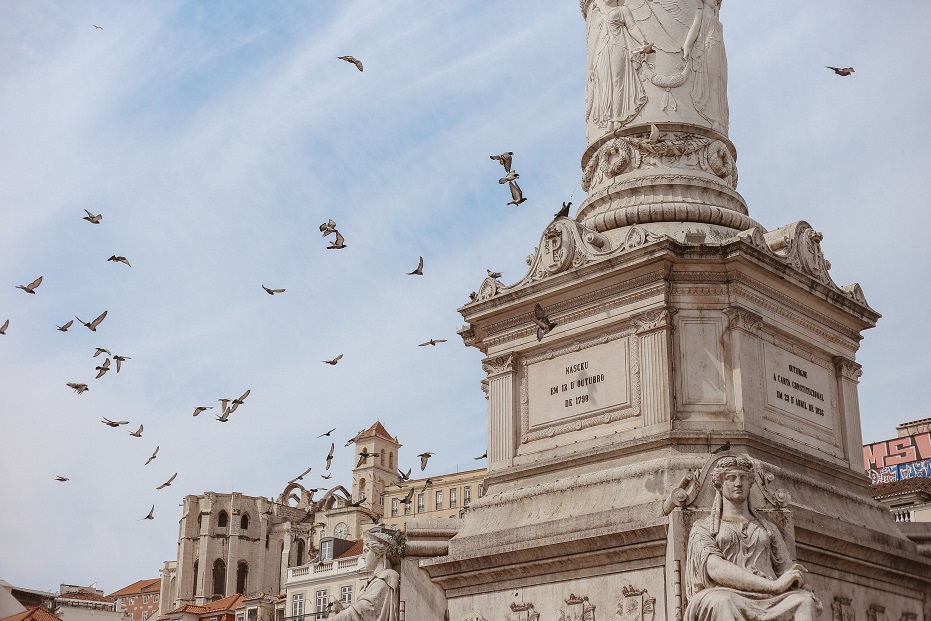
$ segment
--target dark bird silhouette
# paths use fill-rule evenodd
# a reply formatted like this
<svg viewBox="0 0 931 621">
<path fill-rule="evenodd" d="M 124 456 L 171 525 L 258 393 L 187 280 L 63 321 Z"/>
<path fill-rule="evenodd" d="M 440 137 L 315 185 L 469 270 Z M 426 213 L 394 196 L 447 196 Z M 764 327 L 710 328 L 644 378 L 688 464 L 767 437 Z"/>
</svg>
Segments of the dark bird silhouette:
<svg viewBox="0 0 931 621">
<path fill-rule="evenodd" d="M 176 477 L 178 473 L 176 472 L 164 483 L 157 487 L 156 489 L 159 490 L 164 488 L 170 486 L 173 481 Z"/>
<path fill-rule="evenodd" d="M 154 519 L 154 503 L 147 515 L 142 519 L 144 520 L 150 520 Z"/>
<path fill-rule="evenodd" d="M 511 172 L 511 167 L 513 152 L 505 152 L 498 155 L 494 155 L 490 156 L 489 155 L 490 159 L 498 161 L 504 168 L 506 172 Z"/>
<path fill-rule="evenodd" d="M 232 412 L 232 409 L 228 409 L 223 412 L 221 416 L 217 416 L 216 419 L 217 420 L 221 422 L 228 422 L 229 416 Z"/>
<path fill-rule="evenodd" d="M 6 319 L 3 324 L 0 328 L 0 334 L 5 335 L 6 331 L 9 326 L 10 320 Z"/>
<path fill-rule="evenodd" d="M 405 473 L 398 469 L 398 473 L 402 481 L 407 481 L 410 479 L 412 472 L 412 468 Z"/>
<path fill-rule="evenodd" d="M 423 493 L 427 488 L 433 486 L 435 482 L 436 483 L 440 482 L 444 479 L 437 479 L 427 478 L 424 483 L 423 489 L 422 487 L 419 493 Z"/>
<path fill-rule="evenodd" d="M 493 279 L 497 279 L 501 277 L 502 273 L 497 271 L 493 271 L 489 269 L 485 269 L 489 277 Z"/>
<path fill-rule="evenodd" d="M 72 326 L 74 320 L 69 320 L 69 321 L 62 325 L 63 326 L 57 326 L 56 324 L 56 328 L 60 331 L 65 332 Z"/>
<path fill-rule="evenodd" d="M 347 507 L 361 507 L 362 504 L 366 502 L 366 497 L 364 494 L 358 501 L 349 503 L 348 502 Z"/>
<path fill-rule="evenodd" d="M 469 297 L 472 302 L 473 301 L 477 298 L 477 292 L 473 291 L 469 293 Z"/>
<path fill-rule="evenodd" d="M 262 287 L 268 294 L 273 295 L 277 293 L 281 293 L 285 292 L 285 289 L 272 289 L 268 287 L 266 287 L 263 283 Z"/>
<path fill-rule="evenodd" d="M 329 471 L 332 461 L 335 447 L 335 443 L 331 442 L 331 446 L 329 450 L 328 454 L 326 458 L 326 465 L 325 469 Z"/>
<path fill-rule="evenodd" d="M 129 435 L 139 438 L 141 438 L 144 427 L 141 423 L 139 427 L 135 432 L 129 432 Z"/>
<path fill-rule="evenodd" d="M 120 262 L 125 264 L 131 267 L 131 265 L 125 256 L 111 255 L 111 257 L 107 259 L 107 261 L 116 262 Z"/>
<path fill-rule="evenodd" d="M 434 454 L 430 452 L 425 452 L 417 456 L 421 458 L 421 470 L 424 471 L 426 467 L 428 460 Z"/>
<path fill-rule="evenodd" d="M 364 430 L 364 429 L 358 432 L 351 438 L 345 443 L 344 447 L 347 447 L 353 443 L 356 439 Z"/>
<path fill-rule="evenodd" d="M 473 458 L 476 460 L 486 459 L 487 457 L 487 451 L 480 456 Z"/>
<path fill-rule="evenodd" d="M 106 316 L 109 311 L 105 311 L 91 322 L 86 322 L 82 320 L 76 316 L 75 317 L 80 323 L 92 331 L 96 331 L 96 329 Z"/>
<path fill-rule="evenodd" d="M 328 222 L 321 224 L 319 228 L 323 235 L 325 237 L 335 232 L 336 230 L 336 223 L 332 219 L 328 219 Z"/>
<path fill-rule="evenodd" d="M 336 236 L 336 240 L 331 242 L 327 249 L 342 249 L 348 247 L 345 243 L 345 239 L 338 231 L 334 229 L 333 233 L 334 232 Z"/>
<path fill-rule="evenodd" d="M 515 180 L 521 176 L 515 171 L 510 171 L 503 177 L 499 179 L 499 184 L 503 184 L 508 183 Z"/>
<path fill-rule="evenodd" d="M 426 346 L 433 346 L 435 347 L 437 343 L 442 343 L 448 341 L 445 339 L 432 339 L 432 338 L 428 341 L 417 345 L 421 347 Z"/>
<path fill-rule="evenodd" d="M 570 202 L 562 202 L 562 207 L 554 216 L 554 220 L 562 217 L 568 217 L 569 213 L 572 203 Z"/>
<path fill-rule="evenodd" d="M 113 421 L 103 416 L 101 422 L 106 425 L 115 428 L 124 425 L 129 424 L 129 421 Z"/>
<path fill-rule="evenodd" d="M 83 383 L 74 383 L 70 382 L 65 385 L 75 390 L 76 393 L 81 394 L 89 389 L 88 385 Z"/>
<path fill-rule="evenodd" d="M 102 365 L 94 367 L 99 372 L 95 378 L 95 379 L 99 379 L 109 371 L 110 363 L 110 358 L 107 358 Z"/>
<path fill-rule="evenodd" d="M 118 374 L 120 370 L 122 362 L 131 358 L 127 356 L 115 355 L 114 354 L 113 359 L 116 363 L 116 370 Z"/>
<path fill-rule="evenodd" d="M 221 402 L 221 411 L 223 414 L 227 413 L 228 409 L 228 405 L 231 400 L 231 399 L 226 398 L 222 398 L 218 400 Z"/>
<path fill-rule="evenodd" d="M 105 353 L 110 357 L 111 353 L 108 349 L 102 348 L 97 347 L 96 349 L 95 347 L 95 352 L 92 357 L 97 357 L 100 355 Z"/>
<path fill-rule="evenodd" d="M 311 472 L 312 468 L 313 467 L 310 467 L 296 477 L 290 480 L 289 483 L 293 483 L 299 480 L 303 480 L 303 477 L 310 472 Z"/>
<path fill-rule="evenodd" d="M 261 515 L 272 515 L 273 513 L 273 505 L 268 506 L 270 507 Z"/>
<path fill-rule="evenodd" d="M 85 208 L 84 210 L 87 214 L 83 219 L 92 223 L 93 224 L 99 224 L 102 219 L 102 214 L 95 215 Z"/>
<path fill-rule="evenodd" d="M 542 338 L 552 330 L 557 324 L 557 323 L 550 320 L 539 303 L 537 303 L 534 308 L 533 314 L 531 318 L 534 323 L 538 326 L 537 331 L 537 337 L 538 341 L 542 341 Z"/>
<path fill-rule="evenodd" d="M 324 475 L 321 475 L 321 478 L 328 480 L 332 478 L 332 474 L 328 474 Z"/>
<path fill-rule="evenodd" d="M 422 255 L 419 259 L 419 263 L 417 267 L 414 271 L 407 273 L 407 275 L 423 275 L 423 267 L 424 263 Z"/>
<path fill-rule="evenodd" d="M 213 409 L 213 406 L 197 406 L 193 414 L 194 417 L 198 416 L 199 414 L 208 409 Z"/>
<path fill-rule="evenodd" d="M 232 412 L 235 408 L 244 403 L 245 399 L 248 397 L 251 392 L 251 389 L 247 389 L 240 397 L 232 401 L 233 406 L 231 409 Z"/>
<path fill-rule="evenodd" d="M 718 454 L 724 452 L 730 451 L 732 447 L 729 440 L 722 445 L 711 451 L 712 455 Z"/>
<path fill-rule="evenodd" d="M 19 288 L 31 294 L 35 294 L 35 290 L 41 283 L 44 277 L 40 276 L 32 282 L 27 285 L 16 285 L 16 288 Z"/>
<path fill-rule="evenodd" d="M 98 25 L 94 24 L 93 23 L 93 27 L 96 29 L 102 29 L 104 28 Z"/>
<path fill-rule="evenodd" d="M 364 464 L 367 463 L 367 459 L 372 456 L 374 456 L 374 453 L 369 453 L 366 447 L 360 452 L 358 453 L 359 457 L 356 467 L 359 467 Z"/>
<path fill-rule="evenodd" d="M 144 465 L 147 465 L 156 458 L 159 451 L 160 446 L 157 446 L 153 453 L 147 460 Z"/>
<path fill-rule="evenodd" d="M 509 184 L 510 191 L 513 199 L 506 204 L 510 205 L 512 204 L 516 206 L 521 204 L 527 200 L 523 195 L 521 190 L 517 183 L 513 181 L 510 181 Z"/>
<path fill-rule="evenodd" d="M 55 477 L 55 480 L 61 482 L 65 482 L 71 480 L 67 477 L 65 477 L 63 476 L 59 475 Z"/>
<path fill-rule="evenodd" d="M 322 362 L 331 365 L 336 365 L 340 360 L 343 356 L 343 354 L 340 354 L 335 358 L 331 360 L 325 360 L 320 362 Z"/>
<path fill-rule="evenodd" d="M 410 503 L 415 490 L 412 487 L 408 492 L 407 494 L 402 501 L 402 503 L 406 505 Z"/>
<path fill-rule="evenodd" d="M 352 64 L 356 66 L 356 67 L 361 73 L 363 70 L 363 65 L 361 61 L 350 55 L 340 56 L 339 55 L 338 59 L 343 60 Z"/>
<path fill-rule="evenodd" d="M 853 67 L 847 67 L 841 68 L 829 66 L 825 66 L 835 72 L 838 76 L 846 77 L 850 75 L 855 71 Z"/>
<path fill-rule="evenodd" d="M 319 435 L 318 438 L 327 437 L 329 437 L 333 431 L 337 428 L 333 428 L 327 432 L 324 433 Z"/>
</svg>

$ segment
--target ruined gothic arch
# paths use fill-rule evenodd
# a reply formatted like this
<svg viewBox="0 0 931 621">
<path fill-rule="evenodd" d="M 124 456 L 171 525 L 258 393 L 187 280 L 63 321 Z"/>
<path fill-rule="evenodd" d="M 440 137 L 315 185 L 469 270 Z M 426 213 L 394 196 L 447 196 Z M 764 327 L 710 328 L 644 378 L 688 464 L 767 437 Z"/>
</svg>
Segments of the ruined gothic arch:
<svg viewBox="0 0 931 621">
<path fill-rule="evenodd" d="M 345 505 L 349 501 L 351 501 L 351 494 L 343 486 L 339 485 L 327 491 L 318 503 L 318 505 L 322 511 L 327 511 L 335 508 L 341 504 Z"/>
</svg>

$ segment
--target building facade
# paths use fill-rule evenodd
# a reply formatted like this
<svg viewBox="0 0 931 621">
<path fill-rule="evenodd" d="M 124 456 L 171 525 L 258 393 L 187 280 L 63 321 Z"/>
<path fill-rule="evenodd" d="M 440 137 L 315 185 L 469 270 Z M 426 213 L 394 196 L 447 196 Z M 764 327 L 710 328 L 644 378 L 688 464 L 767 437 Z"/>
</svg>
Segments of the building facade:
<svg viewBox="0 0 931 621">
<path fill-rule="evenodd" d="M 117 611 L 122 612 L 129 621 L 146 621 L 159 616 L 161 583 L 161 578 L 155 578 L 138 581 L 110 594 L 109 597 L 114 599 Z"/>
</svg>

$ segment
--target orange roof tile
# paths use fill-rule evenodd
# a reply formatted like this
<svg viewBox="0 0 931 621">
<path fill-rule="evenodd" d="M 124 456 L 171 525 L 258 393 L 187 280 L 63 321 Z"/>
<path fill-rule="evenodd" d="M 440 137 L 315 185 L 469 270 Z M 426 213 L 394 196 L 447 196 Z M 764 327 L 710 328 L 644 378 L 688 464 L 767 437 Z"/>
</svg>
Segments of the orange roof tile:
<svg viewBox="0 0 931 621">
<path fill-rule="evenodd" d="M 44 607 L 36 606 L 27 607 L 25 611 L 0 619 L 0 621 L 62 621 Z"/>
<path fill-rule="evenodd" d="M 363 544 L 363 539 L 359 539 L 354 541 L 353 545 L 343 553 L 335 557 L 337 559 L 358 556 L 362 554 Z"/>
<path fill-rule="evenodd" d="M 871 486 L 870 493 L 874 499 L 880 499 L 910 493 L 922 493 L 931 494 L 931 478 L 925 477 L 914 477 L 885 483 L 881 483 Z"/>
<path fill-rule="evenodd" d="M 70 599 L 88 601 L 94 601 L 104 603 L 113 603 L 113 598 L 99 594 L 92 591 L 79 590 L 81 591 L 76 591 L 61 593 L 58 597 L 58 599 Z"/>
<path fill-rule="evenodd" d="M 232 610 L 236 608 L 241 604 L 244 597 L 242 594 L 235 594 L 207 604 L 203 607 L 205 612 L 212 612 L 226 610 Z"/>
<path fill-rule="evenodd" d="M 159 577 L 154 579 L 150 579 L 140 580 L 125 587 L 113 593 L 111 593 L 109 597 L 121 597 L 127 595 L 142 593 L 147 593 L 160 590 L 161 580 Z"/>
<path fill-rule="evenodd" d="M 388 440 L 394 443 L 397 443 L 397 438 L 390 435 L 380 421 L 376 421 L 371 427 L 359 433 L 356 437 L 356 439 L 368 437 L 380 437 Z"/>
</svg>

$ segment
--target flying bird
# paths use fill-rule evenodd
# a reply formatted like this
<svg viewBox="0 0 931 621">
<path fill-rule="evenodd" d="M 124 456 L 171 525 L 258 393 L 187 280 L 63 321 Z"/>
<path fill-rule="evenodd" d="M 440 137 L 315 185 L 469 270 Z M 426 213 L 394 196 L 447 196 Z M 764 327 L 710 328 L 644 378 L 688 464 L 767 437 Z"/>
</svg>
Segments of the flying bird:
<svg viewBox="0 0 931 621">
<path fill-rule="evenodd" d="M 16 285 L 16 288 L 19 288 L 31 294 L 35 294 L 35 290 L 41 283 L 44 277 L 40 276 L 32 282 L 27 285 Z"/>
<path fill-rule="evenodd" d="M 499 184 L 503 184 L 508 183 L 515 180 L 519 178 L 519 174 L 515 171 L 509 171 L 505 177 L 499 179 Z"/>
<path fill-rule="evenodd" d="M 493 279 L 497 279 L 501 277 L 502 273 L 497 271 L 493 271 L 489 269 L 486 268 L 486 271 L 489 277 Z"/>
<path fill-rule="evenodd" d="M 273 295 L 277 293 L 281 293 L 285 292 L 285 289 L 271 289 L 262 284 L 262 288 L 270 295 Z"/>
<path fill-rule="evenodd" d="M 251 393 L 251 389 L 247 389 L 240 397 L 232 401 L 233 407 L 231 411 L 235 409 L 238 405 L 242 404 L 249 395 Z"/>
<path fill-rule="evenodd" d="M 327 437 L 329 437 L 333 431 L 337 428 L 333 428 L 327 432 L 324 433 L 319 435 L 318 438 Z"/>
<path fill-rule="evenodd" d="M 537 303 L 534 308 L 533 315 L 531 318 L 533 322 L 538 326 L 537 331 L 538 342 L 558 324 L 550 320 L 539 303 Z"/>
<path fill-rule="evenodd" d="M 93 224 L 99 224 L 102 219 L 102 214 L 95 215 L 91 212 L 85 208 L 84 210 L 88 215 L 81 219 L 87 220 Z"/>
<path fill-rule="evenodd" d="M 98 25 L 94 24 L 92 26 L 96 29 L 102 29 L 104 28 Z"/>
<path fill-rule="evenodd" d="M 109 371 L 110 364 L 110 360 L 111 359 L 107 358 L 102 365 L 95 367 L 98 373 L 95 379 L 99 379 Z"/>
<path fill-rule="evenodd" d="M 509 181 L 509 186 L 513 200 L 507 203 L 509 205 L 513 204 L 513 205 L 517 206 L 521 204 L 527 200 L 523 195 L 521 190 L 517 183 L 513 181 Z"/>
<path fill-rule="evenodd" d="M 835 72 L 838 76 L 846 77 L 850 75 L 855 71 L 853 67 L 847 67 L 841 68 L 829 66 L 825 66 Z"/>
<path fill-rule="evenodd" d="M 153 503 L 152 507 L 148 513 L 143 519 L 144 520 L 150 520 L 154 519 L 154 505 Z"/>
<path fill-rule="evenodd" d="M 83 383 L 74 383 L 70 382 L 65 385 L 75 390 L 76 393 L 80 394 L 90 389 L 89 388 L 88 385 Z"/>
<path fill-rule="evenodd" d="M 144 465 L 147 465 L 156 458 L 157 454 L 159 451 L 160 446 L 157 446 L 155 450 L 145 463 Z"/>
<path fill-rule="evenodd" d="M 320 225 L 319 229 L 322 233 L 324 237 L 328 236 L 336 231 L 336 222 L 329 218 L 327 222 Z"/>
<path fill-rule="evenodd" d="M 351 438 L 345 443 L 344 447 L 348 447 L 351 444 L 355 442 L 355 441 L 364 430 L 364 429 L 358 432 Z"/>
<path fill-rule="evenodd" d="M 91 322 L 86 322 L 82 320 L 76 316 L 75 317 L 80 323 L 92 331 L 96 331 L 96 329 L 106 316 L 108 311 L 105 311 Z"/>
<path fill-rule="evenodd" d="M 507 173 L 511 171 L 511 167 L 513 152 L 505 152 L 498 155 L 491 155 L 489 159 L 495 160 L 501 163 Z"/>
<path fill-rule="evenodd" d="M 333 475 L 331 474 L 324 474 L 326 475 L 321 474 L 321 478 L 328 480 L 332 478 Z"/>
<path fill-rule="evenodd" d="M 329 450 L 328 454 L 326 458 L 326 470 L 329 470 L 330 468 L 333 457 L 335 447 L 335 443 L 331 442 L 331 446 Z"/>
<path fill-rule="evenodd" d="M 193 414 L 194 417 L 198 416 L 199 414 L 208 409 L 213 409 L 213 406 L 197 406 Z"/>
<path fill-rule="evenodd" d="M 338 231 L 334 229 L 333 233 L 334 232 L 336 236 L 336 240 L 334 242 L 330 242 L 330 244 L 326 249 L 342 249 L 348 246 L 345 243 L 345 239 Z"/>
<path fill-rule="evenodd" d="M 408 481 L 410 478 L 412 472 L 412 468 L 405 473 L 398 469 L 398 473 L 402 481 Z"/>
<path fill-rule="evenodd" d="M 113 421 L 103 416 L 101 422 L 106 425 L 115 428 L 119 426 L 129 424 L 129 421 Z"/>
<path fill-rule="evenodd" d="M 129 435 L 139 438 L 143 437 L 142 436 L 143 428 L 144 428 L 142 424 L 141 423 L 137 431 L 133 432 L 129 432 Z"/>
<path fill-rule="evenodd" d="M 413 486 L 408 492 L 407 494 L 401 502 L 406 505 L 410 503 L 415 490 L 414 490 Z"/>
<path fill-rule="evenodd" d="M 374 453 L 369 453 L 366 447 L 360 452 L 358 453 L 359 457 L 359 461 L 357 463 L 356 467 L 359 467 L 364 464 L 367 463 L 367 459 L 375 455 Z"/>
<path fill-rule="evenodd" d="M 424 471 L 426 467 L 428 460 L 434 454 L 430 452 L 425 452 L 417 456 L 421 458 L 421 470 Z"/>
<path fill-rule="evenodd" d="M 98 348 L 95 348 L 95 352 L 92 357 L 96 357 L 103 353 L 107 354 L 108 356 L 113 354 L 107 349 L 103 348 L 96 347 Z"/>
<path fill-rule="evenodd" d="M 437 343 L 447 342 L 447 340 L 445 339 L 432 339 L 432 338 L 428 341 L 417 345 L 421 347 L 429 345 L 435 347 Z"/>
<path fill-rule="evenodd" d="M 310 467 L 296 477 L 290 480 L 289 483 L 291 483 L 295 482 L 299 480 L 303 480 L 303 477 L 309 473 L 312 469 L 312 467 Z M 314 491 L 318 491 L 320 490 L 316 490 Z"/>
<path fill-rule="evenodd" d="M 118 374 L 119 372 L 121 367 L 121 363 L 126 360 L 131 359 L 129 356 L 114 355 L 112 359 L 116 361 L 116 370 Z"/>
<path fill-rule="evenodd" d="M 156 489 L 159 490 L 171 485 L 171 484 L 176 477 L 178 473 L 176 472 L 164 483 L 157 487 Z"/>
<path fill-rule="evenodd" d="M 231 400 L 231 399 L 226 398 L 222 398 L 218 400 L 221 402 L 221 410 L 223 414 L 227 413 L 228 409 L 228 405 Z"/>
<path fill-rule="evenodd" d="M 217 416 L 216 419 L 217 420 L 221 422 L 228 422 L 229 415 L 232 413 L 232 410 L 225 410 L 221 416 Z"/>
<path fill-rule="evenodd" d="M 70 320 L 61 326 L 56 326 L 56 327 L 59 331 L 66 332 L 70 328 L 73 323 L 74 320 Z"/>
<path fill-rule="evenodd" d="M 111 257 L 107 259 L 107 261 L 116 262 L 121 262 L 126 264 L 126 265 L 131 267 L 131 265 L 129 261 L 128 261 L 126 257 L 115 255 L 111 255 Z"/>
<path fill-rule="evenodd" d="M 337 59 L 343 60 L 352 64 L 356 66 L 356 67 L 361 73 L 363 70 L 363 65 L 361 61 L 350 55 L 341 56 Z"/>
<path fill-rule="evenodd" d="M 331 365 L 336 365 L 343 356 L 343 354 L 340 354 L 335 358 L 331 360 L 325 360 L 320 362 L 322 362 Z"/>
<path fill-rule="evenodd" d="M 476 460 L 486 459 L 487 457 L 487 451 L 480 456 L 473 458 Z"/>
<path fill-rule="evenodd" d="M 444 479 L 437 479 L 427 478 L 424 483 L 423 489 L 422 487 L 419 493 L 423 493 L 427 488 L 431 486 L 435 483 L 441 482 Z"/>
<path fill-rule="evenodd" d="M 0 326 L 0 335 L 5 335 L 6 333 L 6 329 L 8 328 L 10 321 L 9 319 L 6 319 L 2 326 Z"/>
<path fill-rule="evenodd" d="M 424 263 L 422 255 L 419 259 L 419 263 L 417 267 L 414 271 L 407 273 L 407 275 L 423 275 L 423 267 Z"/>
<path fill-rule="evenodd" d="M 358 501 L 349 503 L 346 507 L 360 507 L 365 501 L 366 503 L 366 497 L 364 494 Z"/>
<path fill-rule="evenodd" d="M 63 476 L 59 475 L 55 477 L 55 480 L 61 482 L 65 482 L 71 480 L 67 477 L 65 477 Z"/>
<path fill-rule="evenodd" d="M 569 213 L 572 203 L 570 202 L 563 202 L 560 210 L 554 215 L 554 220 L 562 217 L 568 217 Z"/>
<path fill-rule="evenodd" d="M 732 447 L 729 440 L 722 445 L 711 451 L 712 455 L 718 454 L 724 452 L 730 451 Z"/>
</svg>

